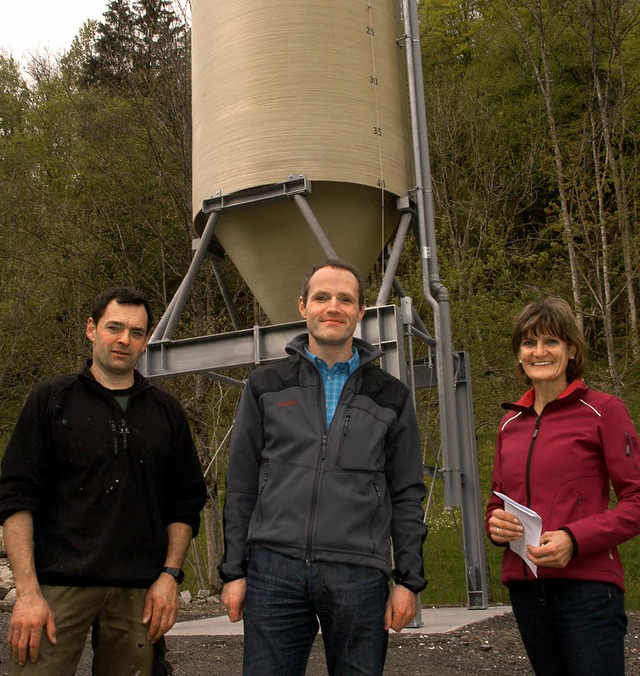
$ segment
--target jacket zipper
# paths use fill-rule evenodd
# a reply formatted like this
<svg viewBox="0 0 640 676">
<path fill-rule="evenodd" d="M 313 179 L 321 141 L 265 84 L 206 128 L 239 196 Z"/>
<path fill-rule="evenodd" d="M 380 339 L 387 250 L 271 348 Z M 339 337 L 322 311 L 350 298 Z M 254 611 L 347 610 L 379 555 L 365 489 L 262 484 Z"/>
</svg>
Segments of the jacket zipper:
<svg viewBox="0 0 640 676">
<path fill-rule="evenodd" d="M 539 431 L 541 416 L 536 414 L 536 421 L 528 454 L 526 466 L 525 485 L 526 489 L 527 507 L 531 507 L 531 490 L 530 481 L 531 467 L 533 456 L 534 448 Z"/>
<path fill-rule="evenodd" d="M 530 481 L 531 467 L 534 449 L 540 426 L 541 416 L 536 413 L 536 421 L 528 453 L 526 465 L 525 476 L 526 504 L 529 508 L 531 504 L 531 492 Z M 530 578 L 530 572 L 526 562 L 522 561 L 523 572 L 525 579 Z"/>
<path fill-rule="evenodd" d="M 348 434 L 348 430 L 350 422 L 350 414 L 347 414 L 344 420 L 340 442 L 338 452 L 336 458 L 336 466 L 341 466 L 341 462 L 344 445 L 346 438 Z"/>
<path fill-rule="evenodd" d="M 268 481 L 269 475 L 269 471 L 268 467 L 267 467 L 264 478 L 261 485 L 259 492 L 259 496 L 261 496 L 265 488 Z"/>
<path fill-rule="evenodd" d="M 123 450 L 127 451 L 128 447 L 128 439 L 130 431 L 124 418 L 122 417 L 120 427 L 120 433 L 122 437 L 123 445 Z"/>
<path fill-rule="evenodd" d="M 325 460 L 328 440 L 328 432 L 326 414 L 326 398 L 323 381 L 321 375 L 313 363 L 311 363 L 319 383 L 319 389 L 321 396 L 319 402 L 319 413 L 324 432 L 321 441 L 321 453 L 316 466 L 312 492 L 305 556 L 305 564 L 310 565 L 312 558 L 313 536 L 315 528 L 319 486 L 323 465 Z M 362 362 L 359 367 L 352 373 L 348 377 L 342 389 L 336 409 L 337 411 L 344 396 L 344 391 L 348 383 L 363 366 Z M 348 415 L 342 432 L 346 434 L 350 418 Z"/>
<path fill-rule="evenodd" d="M 113 437 L 113 451 L 114 455 L 119 455 L 119 446 L 118 441 L 117 430 L 116 425 L 114 421 L 109 421 Z"/>
<path fill-rule="evenodd" d="M 376 482 L 374 480 L 373 485 L 373 487 L 376 493 L 379 507 L 382 507 L 383 503 L 382 495 L 378 486 Z"/>
<path fill-rule="evenodd" d="M 312 497 L 310 509 L 310 515 L 307 534 L 307 540 L 305 556 L 306 565 L 310 565 L 312 558 L 312 537 L 315 526 L 316 516 L 316 512 L 318 501 L 318 491 L 321 474 L 321 469 L 326 456 L 327 438 L 327 434 L 323 434 L 321 442 L 321 453 L 316 467 L 312 492 Z"/>
<path fill-rule="evenodd" d="M 130 430 L 124 418 L 122 418 L 118 428 L 115 421 L 111 420 L 109 423 L 113 437 L 113 451 L 114 455 L 118 455 L 120 450 L 119 437 L 122 441 L 122 448 L 124 451 L 128 450 L 128 441 Z"/>
</svg>

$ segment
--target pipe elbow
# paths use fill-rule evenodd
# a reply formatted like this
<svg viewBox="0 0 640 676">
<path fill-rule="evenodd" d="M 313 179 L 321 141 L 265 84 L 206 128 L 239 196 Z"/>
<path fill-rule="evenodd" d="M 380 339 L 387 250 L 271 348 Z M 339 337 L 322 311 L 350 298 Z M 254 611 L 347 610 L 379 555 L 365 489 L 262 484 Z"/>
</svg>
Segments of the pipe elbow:
<svg viewBox="0 0 640 676">
<path fill-rule="evenodd" d="M 430 292 L 437 302 L 450 302 L 450 296 L 447 288 L 443 285 L 439 279 L 430 281 Z"/>
</svg>

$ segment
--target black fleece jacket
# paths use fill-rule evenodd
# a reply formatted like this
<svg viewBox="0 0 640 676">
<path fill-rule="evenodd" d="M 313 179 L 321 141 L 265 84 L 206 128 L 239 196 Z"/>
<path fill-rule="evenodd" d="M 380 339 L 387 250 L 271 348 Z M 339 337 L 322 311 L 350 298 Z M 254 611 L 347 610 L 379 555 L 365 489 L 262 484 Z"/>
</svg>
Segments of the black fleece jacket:
<svg viewBox="0 0 640 676">
<path fill-rule="evenodd" d="M 26 510 L 33 514 L 35 563 L 40 585 L 148 587 L 157 577 L 165 561 L 168 524 L 179 522 L 190 525 L 196 535 L 207 491 L 184 411 L 174 397 L 137 373 L 125 414 L 111 392 L 95 381 L 88 367 L 80 374 L 52 378 L 40 384 L 27 399 L 4 454 L 0 479 L 0 523 L 15 512 Z"/>
</svg>

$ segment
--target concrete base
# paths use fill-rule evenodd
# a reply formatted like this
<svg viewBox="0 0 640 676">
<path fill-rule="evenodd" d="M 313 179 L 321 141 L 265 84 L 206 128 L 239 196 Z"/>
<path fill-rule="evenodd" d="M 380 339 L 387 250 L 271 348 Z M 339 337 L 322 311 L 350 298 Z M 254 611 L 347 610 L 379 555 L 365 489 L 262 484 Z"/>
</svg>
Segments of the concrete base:
<svg viewBox="0 0 640 676">
<path fill-rule="evenodd" d="M 457 607 L 422 608 L 422 616 L 423 626 L 415 628 L 408 628 L 402 631 L 419 634 L 435 634 L 444 633 L 494 616 L 511 613 L 511 606 L 495 606 L 484 609 L 472 609 Z M 231 623 L 226 615 L 213 618 L 181 622 L 177 623 L 167 635 L 184 636 L 212 636 L 243 635 L 243 622 Z"/>
</svg>

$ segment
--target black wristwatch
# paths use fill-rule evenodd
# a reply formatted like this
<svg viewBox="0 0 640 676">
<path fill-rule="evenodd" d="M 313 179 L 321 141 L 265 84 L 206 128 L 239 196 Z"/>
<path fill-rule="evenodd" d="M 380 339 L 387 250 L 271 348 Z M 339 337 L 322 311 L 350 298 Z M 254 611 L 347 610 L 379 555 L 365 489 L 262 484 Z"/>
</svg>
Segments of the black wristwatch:
<svg viewBox="0 0 640 676">
<path fill-rule="evenodd" d="M 179 586 L 183 582 L 185 575 L 184 571 L 182 569 L 175 567 L 163 567 L 161 572 L 167 573 L 173 577 L 176 581 Z"/>
</svg>

